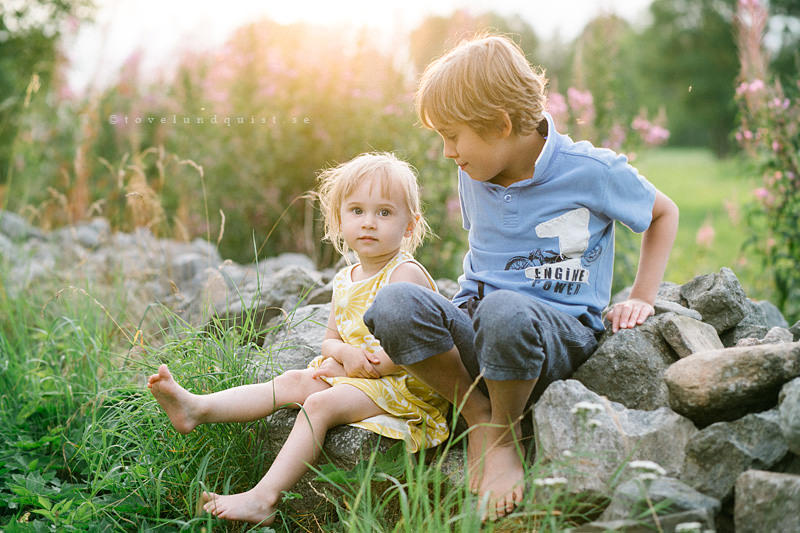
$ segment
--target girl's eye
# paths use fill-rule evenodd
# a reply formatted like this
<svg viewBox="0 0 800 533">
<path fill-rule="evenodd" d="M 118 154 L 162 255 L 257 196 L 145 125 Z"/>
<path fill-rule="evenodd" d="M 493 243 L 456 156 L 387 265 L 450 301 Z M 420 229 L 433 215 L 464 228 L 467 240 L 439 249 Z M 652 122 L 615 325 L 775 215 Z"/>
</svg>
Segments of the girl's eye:
<svg viewBox="0 0 800 533">
<path fill-rule="evenodd" d="M 354 207 L 353 209 L 352 207 L 352 212 L 357 215 L 363 214 L 362 213 L 362 209 L 359 207 Z"/>
<path fill-rule="evenodd" d="M 380 216 L 384 216 L 385 217 L 390 215 L 391 214 L 390 210 L 386 209 L 381 209 L 379 212 Z"/>
</svg>

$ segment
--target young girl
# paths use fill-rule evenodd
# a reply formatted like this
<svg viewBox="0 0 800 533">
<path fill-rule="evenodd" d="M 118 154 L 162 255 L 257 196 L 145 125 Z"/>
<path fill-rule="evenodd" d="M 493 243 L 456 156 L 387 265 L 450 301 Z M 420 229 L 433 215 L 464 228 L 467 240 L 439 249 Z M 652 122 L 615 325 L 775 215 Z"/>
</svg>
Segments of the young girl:
<svg viewBox="0 0 800 533">
<path fill-rule="evenodd" d="M 254 421 L 281 409 L 303 407 L 289 436 L 264 478 L 251 490 L 235 495 L 202 494 L 204 510 L 224 519 L 270 524 L 282 491 L 290 489 L 317 459 L 328 429 L 348 423 L 395 439 L 405 439 L 410 452 L 441 443 L 449 435 L 445 415 L 449 403 L 400 367 L 393 364 L 361 319 L 381 286 L 401 281 L 415 283 L 433 291 L 437 289 L 429 273 L 411 256 L 429 229 L 421 215 L 417 178 L 408 164 L 387 153 L 368 153 L 321 173 L 319 192 L 325 223 L 326 236 L 343 255 L 351 248 L 357 255 L 359 262 L 340 271 L 334 279 L 333 302 L 321 353 L 305 370 L 291 370 L 266 383 L 246 385 L 206 395 L 194 395 L 177 384 L 164 364 L 149 379 L 148 386 L 176 429 L 185 434 L 202 423 Z"/>
</svg>

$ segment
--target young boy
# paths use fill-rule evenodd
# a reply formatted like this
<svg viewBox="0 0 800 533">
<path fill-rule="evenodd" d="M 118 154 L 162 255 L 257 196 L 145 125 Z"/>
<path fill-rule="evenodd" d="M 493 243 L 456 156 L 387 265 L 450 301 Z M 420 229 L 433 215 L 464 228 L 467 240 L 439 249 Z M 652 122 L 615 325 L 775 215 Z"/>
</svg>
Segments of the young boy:
<svg viewBox="0 0 800 533">
<path fill-rule="evenodd" d="M 551 116 L 544 112 L 546 78 L 530 66 L 519 47 L 503 36 L 490 36 L 463 43 L 429 65 L 423 74 L 415 100 L 422 124 L 437 131 L 444 141 L 444 156 L 458 163 L 458 181 L 464 228 L 469 231 L 469 249 L 464 259 L 464 274 L 459 278 L 460 290 L 452 301 L 410 284 L 393 284 L 382 289 L 363 319 L 391 358 L 459 407 L 470 429 L 467 456 L 470 487 L 489 500 L 488 518 L 506 515 L 521 501 L 524 485 L 519 422 L 529 406 L 552 381 L 566 378 L 595 351 L 597 335 L 604 330 L 601 312 L 609 303 L 613 266 L 615 219 L 643 235 L 639 266 L 630 299 L 612 307 L 606 315 L 614 332 L 643 323 L 654 311 L 653 304 L 677 230 L 679 208 L 629 166 L 625 157 L 556 132 Z M 481 376 L 486 387 L 470 387 L 476 377 Z"/>
</svg>

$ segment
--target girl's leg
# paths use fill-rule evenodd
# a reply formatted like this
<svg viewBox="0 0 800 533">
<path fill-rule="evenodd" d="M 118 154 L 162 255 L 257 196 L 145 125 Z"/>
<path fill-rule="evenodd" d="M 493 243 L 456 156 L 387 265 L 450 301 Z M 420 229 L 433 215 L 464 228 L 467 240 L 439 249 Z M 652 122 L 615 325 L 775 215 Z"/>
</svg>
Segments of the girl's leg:
<svg viewBox="0 0 800 533">
<path fill-rule="evenodd" d="M 318 457 L 328 429 L 360 420 L 386 412 L 379 407 L 362 391 L 352 386 L 341 384 L 313 394 L 308 397 L 297 417 L 294 427 L 267 473 L 253 489 L 243 493 L 231 495 L 220 495 L 204 492 L 202 497 L 205 502 L 204 509 L 218 517 L 268 525 L 274 520 L 274 512 L 282 492 L 294 486 L 308 469 L 308 464 L 313 464 Z"/>
<path fill-rule="evenodd" d="M 148 381 L 148 387 L 167 414 L 173 426 L 181 433 L 188 433 L 199 424 L 219 422 L 244 422 L 256 420 L 265 417 L 282 407 L 294 404 L 303 404 L 309 395 L 328 389 L 330 385 L 320 379 L 313 379 L 313 369 L 290 370 L 268 382 L 241 386 L 205 395 L 192 394 L 178 384 L 173 378 L 166 365 L 161 365 L 157 374 L 151 375 Z"/>
</svg>

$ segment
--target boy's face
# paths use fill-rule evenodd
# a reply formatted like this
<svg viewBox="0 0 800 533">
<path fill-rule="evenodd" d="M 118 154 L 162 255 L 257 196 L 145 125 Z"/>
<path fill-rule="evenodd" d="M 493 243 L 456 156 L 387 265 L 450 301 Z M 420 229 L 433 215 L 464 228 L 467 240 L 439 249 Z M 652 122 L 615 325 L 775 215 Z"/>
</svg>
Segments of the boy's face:
<svg viewBox="0 0 800 533">
<path fill-rule="evenodd" d="M 443 153 L 444 157 L 453 159 L 463 171 L 467 173 L 474 180 L 483 182 L 492 180 L 503 172 L 509 166 L 504 141 L 508 138 L 503 136 L 498 132 L 490 132 L 480 135 L 468 125 L 463 123 L 457 123 L 448 125 L 437 126 L 436 130 L 444 141 Z"/>
</svg>

